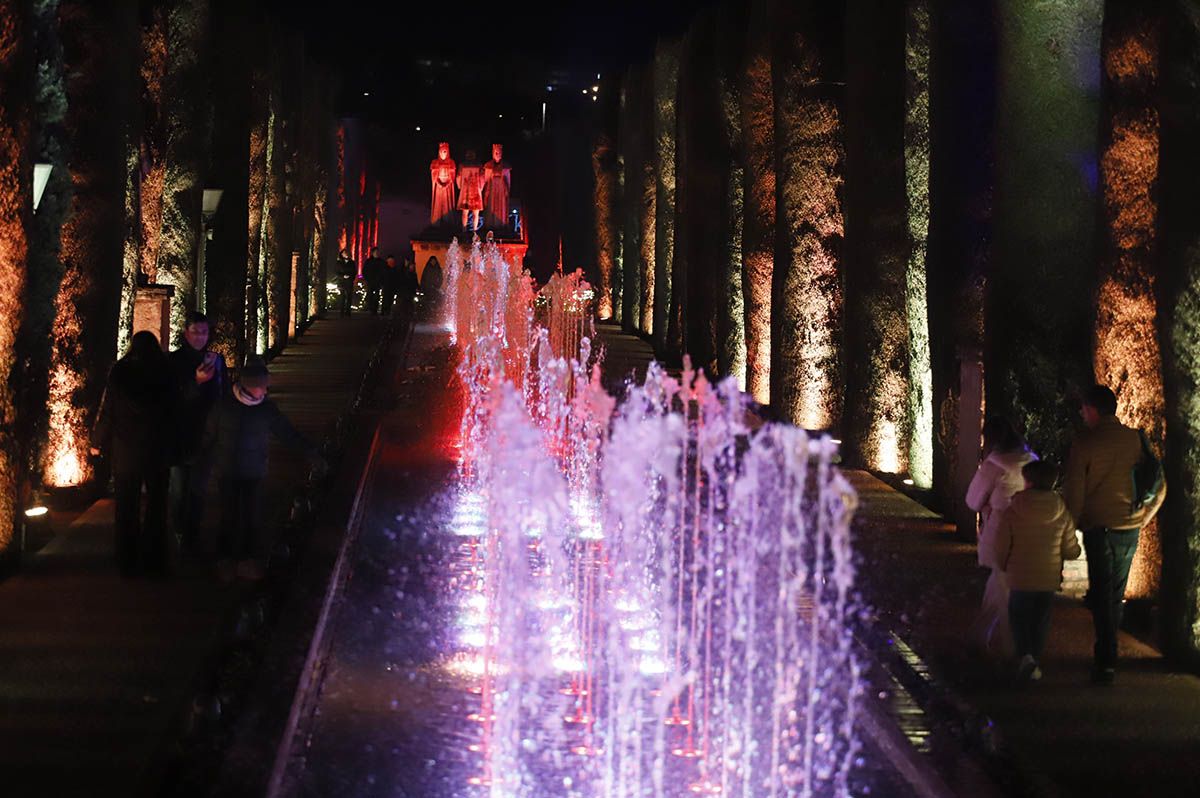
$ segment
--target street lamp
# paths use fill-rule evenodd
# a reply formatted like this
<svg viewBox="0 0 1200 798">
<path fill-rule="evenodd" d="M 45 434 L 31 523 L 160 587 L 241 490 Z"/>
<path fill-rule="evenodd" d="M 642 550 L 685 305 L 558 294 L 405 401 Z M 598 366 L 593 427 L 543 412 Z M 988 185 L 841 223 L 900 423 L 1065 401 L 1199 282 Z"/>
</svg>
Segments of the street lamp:
<svg viewBox="0 0 1200 798">
<path fill-rule="evenodd" d="M 38 209 L 53 168 L 53 165 L 49 163 L 34 163 L 33 186 L 33 212 L 36 213 Z"/>
<path fill-rule="evenodd" d="M 196 309 L 202 312 L 206 311 L 206 255 L 207 241 L 212 240 L 213 235 L 212 226 L 212 221 L 218 210 L 223 194 L 223 190 L 218 188 L 204 188 L 202 194 L 202 204 L 201 237 L 197 247 L 196 294 Z"/>
</svg>

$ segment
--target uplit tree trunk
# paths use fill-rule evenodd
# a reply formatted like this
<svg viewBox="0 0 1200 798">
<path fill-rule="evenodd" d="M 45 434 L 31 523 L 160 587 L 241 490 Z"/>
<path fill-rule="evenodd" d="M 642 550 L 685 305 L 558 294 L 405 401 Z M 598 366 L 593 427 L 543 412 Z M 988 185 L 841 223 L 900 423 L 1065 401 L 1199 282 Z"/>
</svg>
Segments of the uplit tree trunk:
<svg viewBox="0 0 1200 798">
<path fill-rule="evenodd" d="M 917 487 L 928 489 L 934 485 L 933 462 L 933 395 L 927 276 L 927 255 L 930 214 L 930 114 L 931 25 L 929 0 L 909 0 L 906 4 L 904 165 L 907 205 L 908 256 L 905 283 L 906 311 L 908 330 L 909 406 L 908 470 Z"/>
<path fill-rule="evenodd" d="M 1086 287 L 1092 284 L 1096 249 L 1096 173 L 1099 100 L 1096 90 L 1080 83 L 1078 65 L 1099 63 L 1101 0 L 1010 0 L 998 4 L 999 33 L 995 242 L 996 259 L 989 292 L 987 412 L 1009 415 L 1041 455 L 1062 461 L 1077 417 L 1073 393 L 1090 383 L 1092 302 Z"/>
<path fill-rule="evenodd" d="M 649 104 L 646 68 L 634 66 L 628 70 L 623 93 L 619 136 L 623 165 L 622 218 L 623 240 L 622 246 L 621 319 L 623 328 L 628 331 L 642 331 L 644 257 L 648 250 L 643 236 L 652 226 L 647 225 L 647 187 L 646 170 L 648 162 L 649 122 L 647 111 Z M 653 220 L 653 207 L 649 211 L 649 218 Z M 648 244 L 652 252 L 653 241 Z"/>
<path fill-rule="evenodd" d="M 595 228 L 598 279 L 597 292 L 597 307 L 598 317 L 603 320 L 612 319 L 614 314 L 613 280 L 617 262 L 618 232 L 618 199 L 619 193 L 616 156 L 611 133 L 606 129 L 601 129 L 595 134 L 592 152 L 592 161 L 594 180 Z"/>
<path fill-rule="evenodd" d="M 993 3 L 988 0 L 977 3 L 933 5 L 931 60 L 939 66 L 930 75 L 930 208 L 927 269 L 934 419 L 938 445 L 934 447 L 934 484 L 938 486 L 944 508 L 964 540 L 976 540 L 976 515 L 964 503 L 966 489 L 978 463 L 982 419 L 984 299 L 991 252 L 993 204 L 996 79 L 996 36 Z"/>
<path fill-rule="evenodd" d="M 196 278 L 198 237 L 201 221 L 204 155 L 209 146 L 206 68 L 209 5 L 208 0 L 177 0 L 166 13 L 167 70 L 162 79 L 162 126 L 164 137 L 161 196 L 161 224 L 156 265 L 157 283 L 175 286 L 171 309 L 171 330 L 177 334 L 182 332 L 186 313 L 196 308 Z"/>
<path fill-rule="evenodd" d="M 852 461 L 878 472 L 903 473 L 908 471 L 909 407 L 909 332 L 906 308 L 906 274 L 908 259 L 904 142 L 905 102 L 905 6 L 890 0 L 849 0 L 847 18 L 848 75 L 846 107 L 846 227 L 845 264 L 847 348 L 846 447 Z"/>
<path fill-rule="evenodd" d="M 809 429 L 837 428 L 841 422 L 844 386 L 842 356 L 844 294 L 841 255 L 843 221 L 841 193 L 844 165 L 840 43 L 844 32 L 840 4 L 811 1 L 799 4 L 777 3 L 772 19 L 773 34 L 772 81 L 774 97 L 776 188 L 776 240 L 772 294 L 772 324 L 771 403 L 785 419 Z"/>
<path fill-rule="evenodd" d="M 1168 438 L 1164 461 L 1169 492 L 1162 514 L 1162 593 L 1164 635 L 1167 652 L 1193 666 L 1200 664 L 1200 405 L 1196 404 L 1200 393 L 1200 181 L 1200 83 L 1200 7 L 1186 0 L 1170 0 L 1164 26 L 1162 71 L 1163 101 L 1161 107 L 1161 231 L 1162 263 L 1160 287 L 1161 335 Z"/>
<path fill-rule="evenodd" d="M 55 486 L 79 485 L 92 478 L 92 467 L 87 458 L 90 425 L 115 353 L 123 261 L 126 136 L 125 119 L 133 93 L 131 54 L 136 52 L 136 16 L 132 4 L 105 6 L 79 0 L 63 0 L 58 9 L 67 79 L 66 131 L 72 144 L 69 162 L 75 192 L 60 237 L 64 274 L 56 301 L 49 397 L 49 443 L 42 464 L 44 481 Z"/>
<path fill-rule="evenodd" d="M 639 255 L 637 269 L 637 307 L 635 315 L 637 330 L 646 335 L 652 334 L 654 330 L 656 264 L 657 200 L 656 154 L 654 148 L 656 141 L 654 121 L 656 115 L 653 64 L 641 69 L 637 122 L 639 129 L 640 168 L 637 174 L 638 184 L 635 188 L 639 219 Z"/>
<path fill-rule="evenodd" d="M 23 301 L 27 280 L 29 201 L 33 159 L 28 147 L 30 136 L 30 91 L 33 79 L 32 60 L 29 56 L 30 30 L 29 8 L 17 0 L 0 0 L 0 553 L 12 542 L 18 511 L 18 488 L 23 477 L 17 432 L 17 398 L 14 391 L 14 371 L 18 360 L 16 346 L 23 315 Z"/>
<path fill-rule="evenodd" d="M 680 44 L 676 41 L 659 43 L 655 53 L 653 68 L 654 109 L 653 114 L 654 138 L 654 164 L 656 183 L 655 214 L 655 244 L 652 324 L 654 349 L 659 358 L 667 357 L 668 350 L 668 320 L 673 294 L 672 277 L 675 237 L 674 225 L 676 209 L 676 105 L 678 88 Z"/>
<path fill-rule="evenodd" d="M 47 407 L 52 346 L 52 328 L 56 313 L 55 302 L 63 275 L 60 245 L 60 230 L 72 199 L 72 177 L 68 167 L 69 142 L 63 126 L 67 105 L 63 57 L 58 21 L 58 2 L 35 4 L 31 20 L 33 55 L 38 65 L 33 101 L 34 148 L 30 158 L 53 167 L 37 210 L 26 226 L 30 240 L 29 245 L 26 288 L 22 301 L 23 312 L 16 349 L 21 354 L 18 378 L 13 383 L 17 392 L 21 472 L 24 482 L 35 481 L 40 473 L 48 422 Z"/>
<path fill-rule="evenodd" d="M 747 27 L 749 12 L 744 2 L 726 3 L 716 7 L 715 63 L 717 68 L 716 88 L 721 122 L 724 195 L 722 205 L 721 227 L 725 232 L 723 246 L 719 254 L 720 313 L 717 319 L 717 362 L 720 376 L 736 378 L 741 389 L 745 389 L 746 354 L 744 297 L 742 282 L 742 247 L 744 211 L 744 177 L 741 112 L 738 97 L 746 40 L 744 33 Z"/>
<path fill-rule="evenodd" d="M 262 285 L 268 248 L 264 247 L 270 218 L 268 189 L 270 156 L 273 142 L 273 127 L 271 114 L 269 81 L 264 69 L 255 69 L 251 99 L 252 114 L 250 132 L 246 268 L 245 272 L 244 303 L 245 330 L 247 354 L 265 354 L 266 332 L 262 317 L 264 299 Z"/>
<path fill-rule="evenodd" d="M 1158 92 L 1161 4 L 1155 0 L 1106 0 L 1101 51 L 1103 69 L 1100 173 L 1102 204 L 1102 238 L 1094 344 L 1096 381 L 1109 386 L 1117 393 L 1119 417 L 1123 423 L 1144 430 L 1161 453 L 1165 435 L 1162 366 L 1158 342 L 1155 276 L 1159 135 Z M 1150 525 L 1141 535 L 1127 590 L 1130 597 L 1149 597 L 1157 592 L 1163 562 L 1157 524 Z"/>
<path fill-rule="evenodd" d="M 214 349 L 224 355 L 231 366 L 239 366 L 254 340 L 247 337 L 246 291 L 250 244 L 249 229 L 250 142 L 254 102 L 251 96 L 254 65 L 244 56 L 255 49 L 258 31 L 250 10 L 237 0 L 212 0 L 212 40 L 223 44 L 213 49 L 214 118 L 210 178 L 213 187 L 223 190 L 221 202 L 212 224 L 212 239 L 206 244 L 206 299 Z"/>
<path fill-rule="evenodd" d="M 770 403 L 771 331 L 771 297 L 775 239 L 774 99 L 771 78 L 771 43 L 768 0 L 756 0 L 752 5 L 747 35 L 747 49 L 741 78 L 739 96 L 741 114 L 743 179 L 742 280 L 745 321 L 747 391 L 758 403 Z"/>
</svg>

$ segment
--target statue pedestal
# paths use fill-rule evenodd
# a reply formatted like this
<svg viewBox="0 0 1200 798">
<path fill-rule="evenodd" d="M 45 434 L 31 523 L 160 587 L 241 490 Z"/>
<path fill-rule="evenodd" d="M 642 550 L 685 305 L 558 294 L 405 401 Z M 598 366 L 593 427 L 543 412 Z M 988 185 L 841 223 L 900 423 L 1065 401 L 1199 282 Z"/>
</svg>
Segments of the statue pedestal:
<svg viewBox="0 0 1200 798">
<path fill-rule="evenodd" d="M 471 233 L 465 232 L 442 231 L 434 229 L 428 229 L 419 236 L 411 239 L 415 267 L 419 282 L 421 280 L 426 266 L 432 258 L 436 258 L 445 275 L 447 252 L 451 241 L 457 237 L 465 255 L 471 250 Z M 528 242 L 522 238 L 497 238 L 493 239 L 507 263 L 519 269 L 523 267 L 523 261 L 528 249 Z"/>
<path fill-rule="evenodd" d="M 165 352 L 170 350 L 170 314 L 171 300 L 174 294 L 174 285 L 141 285 L 136 287 L 132 329 L 134 334 L 143 331 L 151 331 L 158 339 L 161 347 Z"/>
</svg>

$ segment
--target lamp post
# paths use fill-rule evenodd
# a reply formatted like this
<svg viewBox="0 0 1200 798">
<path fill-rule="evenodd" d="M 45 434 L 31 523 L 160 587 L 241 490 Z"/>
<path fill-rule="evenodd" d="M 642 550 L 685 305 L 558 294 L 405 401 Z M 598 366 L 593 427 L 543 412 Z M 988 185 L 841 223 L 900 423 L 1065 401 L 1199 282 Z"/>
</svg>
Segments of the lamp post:
<svg viewBox="0 0 1200 798">
<path fill-rule="evenodd" d="M 35 163 L 33 177 L 33 212 L 36 213 L 38 209 L 46 187 L 53 169 L 53 165 L 49 163 Z"/>
<path fill-rule="evenodd" d="M 197 246 L 196 293 L 196 309 L 202 312 L 206 312 L 206 255 L 207 241 L 213 238 L 212 222 L 218 210 L 223 194 L 223 189 L 215 188 L 204 188 L 202 197 L 201 235 Z"/>
</svg>

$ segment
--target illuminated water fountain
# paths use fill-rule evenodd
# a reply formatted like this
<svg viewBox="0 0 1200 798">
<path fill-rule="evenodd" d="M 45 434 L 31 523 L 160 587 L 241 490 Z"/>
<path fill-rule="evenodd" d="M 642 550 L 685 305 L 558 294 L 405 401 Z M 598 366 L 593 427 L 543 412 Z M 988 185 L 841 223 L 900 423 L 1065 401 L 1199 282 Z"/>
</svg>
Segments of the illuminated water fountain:
<svg viewBox="0 0 1200 798">
<path fill-rule="evenodd" d="M 466 402 L 461 496 L 451 529 L 463 537 L 460 578 L 463 650 L 457 660 L 479 700 L 469 719 L 479 727 L 471 748 L 479 757 L 471 789 L 494 796 L 761 796 L 845 795 L 858 748 L 854 726 L 861 682 L 847 627 L 854 576 L 848 535 L 855 495 L 833 465 L 833 442 L 781 424 L 750 429 L 745 401 L 732 380 L 714 386 L 687 366 L 677 379 L 654 365 L 619 405 L 601 389 L 585 313 L 587 286 L 577 274 L 544 290 L 550 324 L 533 328 L 509 301 L 514 291 L 479 292 L 471 282 L 509 285 L 514 277 L 483 251 L 481 275 L 459 275 L 459 330 L 478 333 L 473 340 L 459 337 Z"/>
</svg>

